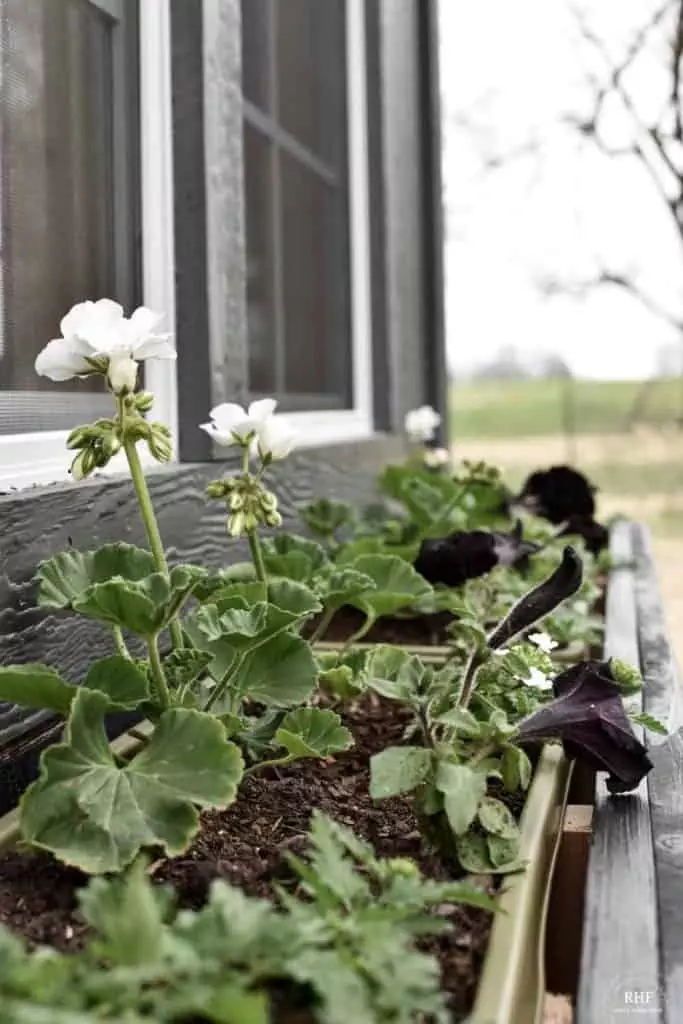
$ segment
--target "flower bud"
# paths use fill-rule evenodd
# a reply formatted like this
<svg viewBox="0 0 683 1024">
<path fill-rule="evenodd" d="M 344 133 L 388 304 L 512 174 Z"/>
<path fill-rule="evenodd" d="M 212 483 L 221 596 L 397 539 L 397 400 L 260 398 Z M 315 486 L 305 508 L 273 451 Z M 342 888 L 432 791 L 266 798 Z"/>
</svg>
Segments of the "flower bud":
<svg viewBox="0 0 683 1024">
<path fill-rule="evenodd" d="M 244 507 L 244 499 L 243 495 L 236 491 L 233 491 L 228 498 L 228 507 L 233 511 L 238 511 Z"/>
<path fill-rule="evenodd" d="M 72 430 L 68 436 L 66 444 L 67 448 L 72 450 L 83 447 L 88 441 L 89 432 L 90 428 L 86 426 L 79 426 Z"/>
<path fill-rule="evenodd" d="M 239 511 L 228 517 L 228 531 L 231 536 L 236 537 L 241 536 L 245 528 L 245 516 L 243 512 Z"/>
<path fill-rule="evenodd" d="M 206 493 L 209 498 L 216 499 L 223 499 L 226 495 L 227 492 L 226 481 L 218 480 L 209 483 L 206 488 Z"/>
<path fill-rule="evenodd" d="M 147 442 L 150 452 L 157 461 L 161 462 L 165 462 L 169 461 L 172 455 L 172 445 L 170 439 L 161 431 L 157 429 L 158 425 L 154 425 L 154 429 L 150 430 Z"/>
<path fill-rule="evenodd" d="M 138 364 L 127 352 L 114 352 L 110 358 L 107 374 L 113 392 L 117 395 L 128 394 L 134 391 L 137 382 Z"/>
<path fill-rule="evenodd" d="M 154 402 L 154 396 L 151 392 L 143 391 L 138 393 L 134 397 L 134 404 L 138 412 L 145 413 L 151 410 Z"/>
<path fill-rule="evenodd" d="M 272 528 L 276 528 L 282 525 L 282 517 L 279 512 L 275 511 L 265 513 L 265 521 L 266 525 Z"/>
<path fill-rule="evenodd" d="M 261 494 L 260 501 L 261 508 L 266 512 L 271 512 L 276 510 L 278 506 L 278 499 L 273 493 L 264 490 Z"/>
</svg>

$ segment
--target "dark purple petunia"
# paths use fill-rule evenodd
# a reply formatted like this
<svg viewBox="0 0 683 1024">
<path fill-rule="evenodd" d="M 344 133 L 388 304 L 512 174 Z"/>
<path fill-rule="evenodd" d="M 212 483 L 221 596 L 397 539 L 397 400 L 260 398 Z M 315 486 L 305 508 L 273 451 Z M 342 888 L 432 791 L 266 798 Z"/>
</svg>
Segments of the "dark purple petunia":
<svg viewBox="0 0 683 1024">
<path fill-rule="evenodd" d="M 580 516 L 572 516 L 567 522 L 566 528 L 562 530 L 560 536 L 578 536 L 582 537 L 589 552 L 596 556 L 604 549 L 608 547 L 609 541 L 609 532 L 607 528 L 590 517 Z"/>
<path fill-rule="evenodd" d="M 450 586 L 459 586 L 467 580 L 483 576 L 498 565 L 523 567 L 530 555 L 538 549 L 538 545 L 522 540 L 521 523 L 517 523 L 513 531 L 507 533 L 478 530 L 470 531 L 458 531 L 445 538 L 423 541 L 414 565 L 417 571 L 431 584 L 441 583 Z"/>
<path fill-rule="evenodd" d="M 642 743 L 637 739 L 625 710 L 620 689 L 612 676 L 609 662 L 590 660 L 575 665 L 558 675 L 553 684 L 555 699 L 519 723 L 516 740 L 520 745 L 555 738 L 561 738 L 566 756 L 579 759 L 593 769 L 608 772 L 607 787 L 611 793 L 622 793 L 635 789 L 653 766 Z"/>
<path fill-rule="evenodd" d="M 595 510 L 594 494 L 596 489 L 583 474 L 569 466 L 561 465 L 532 473 L 525 482 L 519 495 L 513 501 L 557 526 L 575 516 L 592 520 Z"/>
</svg>

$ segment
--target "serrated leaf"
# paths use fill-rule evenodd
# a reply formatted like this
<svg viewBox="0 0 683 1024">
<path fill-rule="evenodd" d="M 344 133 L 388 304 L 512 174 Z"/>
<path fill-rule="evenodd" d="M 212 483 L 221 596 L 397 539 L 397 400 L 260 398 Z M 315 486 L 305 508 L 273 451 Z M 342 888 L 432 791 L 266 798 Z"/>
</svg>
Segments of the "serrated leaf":
<svg viewBox="0 0 683 1024">
<path fill-rule="evenodd" d="M 487 832 L 507 840 L 518 838 L 520 833 L 519 826 L 512 813 L 506 805 L 496 798 L 486 796 L 480 803 L 478 813 L 479 822 Z"/>
<path fill-rule="evenodd" d="M 353 600 L 349 603 L 375 618 L 394 614 L 398 611 L 411 605 L 430 591 L 431 587 L 415 569 L 401 558 L 391 555 L 364 555 L 355 559 L 351 566 L 356 571 L 369 577 L 373 580 L 376 589 Z"/>
<path fill-rule="evenodd" d="M 118 577 L 89 586 L 81 595 L 73 599 L 72 608 L 86 617 L 126 629 L 140 636 L 147 637 L 158 634 L 168 623 L 205 575 L 205 570 L 191 566 L 180 566 L 173 569 L 168 577 L 160 573 L 153 573 L 141 580 L 131 580 Z"/>
<path fill-rule="evenodd" d="M 350 731 L 342 725 L 340 716 L 329 710 L 317 708 L 299 708 L 287 714 L 275 735 L 275 743 L 285 748 L 289 754 L 299 758 L 323 758 L 349 749 L 353 744 L 353 737 Z"/>
<path fill-rule="evenodd" d="M 38 584 L 38 604 L 42 607 L 57 609 L 67 609 L 93 584 L 105 582 L 114 577 L 137 581 L 154 574 L 156 570 L 154 560 L 150 552 L 125 543 L 106 544 L 94 552 L 80 552 L 72 550 L 60 553 L 48 560 L 41 563 L 35 577 Z"/>
<path fill-rule="evenodd" d="M 348 504 L 326 498 L 322 498 L 299 508 L 299 515 L 312 533 L 326 540 L 331 540 L 339 529 L 353 521 L 353 508 Z"/>
<path fill-rule="evenodd" d="M 286 708 L 304 702 L 314 691 L 317 680 L 317 666 L 309 644 L 299 636 L 285 633 L 280 633 L 248 654 L 240 668 L 236 682 L 236 688 L 242 698 L 247 696 L 270 707 Z"/>
<path fill-rule="evenodd" d="M 419 692 L 419 686 L 425 674 L 425 668 L 419 658 L 410 655 L 395 645 L 377 645 L 367 659 L 364 674 L 365 684 L 381 695 L 389 699 L 409 703 L 415 700 Z"/>
<path fill-rule="evenodd" d="M 76 691 L 75 687 L 63 679 L 53 668 L 40 664 L 29 664 L 18 666 L 0 667 L 0 701 L 25 707 L 51 710 L 63 715 L 67 715 Z"/>
<path fill-rule="evenodd" d="M 641 725 L 647 730 L 653 733 L 666 736 L 668 735 L 668 730 L 656 717 L 644 712 L 639 712 L 628 715 L 632 722 Z"/>
<path fill-rule="evenodd" d="M 92 664 L 83 683 L 84 687 L 97 691 L 107 696 L 110 705 L 124 709 L 133 709 L 150 697 L 150 688 L 148 676 L 131 660 L 119 655 L 115 655 L 95 662 Z"/>
<path fill-rule="evenodd" d="M 314 581 L 317 592 L 326 609 L 337 609 L 349 604 L 361 595 L 374 590 L 375 584 L 372 578 L 351 568 L 341 568 L 323 576 L 316 577 Z"/>
<path fill-rule="evenodd" d="M 332 696 L 340 700 L 351 700 L 359 696 L 364 690 L 364 684 L 349 665 L 339 665 L 326 669 L 319 669 L 318 678 L 318 685 Z"/>
<path fill-rule="evenodd" d="M 464 834 L 475 819 L 481 801 L 486 792 L 486 776 L 473 770 L 465 765 L 458 765 L 441 761 L 437 769 L 436 787 L 442 793 L 444 801 L 444 809 L 453 833 L 457 836 Z"/>
<path fill-rule="evenodd" d="M 499 870 L 507 866 L 516 866 L 519 853 L 520 843 L 519 836 L 512 838 L 504 838 L 495 834 L 489 833 L 486 838 L 487 848 L 491 862 L 495 868 Z"/>
<path fill-rule="evenodd" d="M 320 571 L 328 562 L 327 554 L 321 545 L 309 539 L 294 535 L 281 533 L 263 540 L 262 544 L 265 566 L 269 575 L 280 576 L 304 583 L 309 582 L 316 572 Z"/>
<path fill-rule="evenodd" d="M 22 837 L 30 844 L 48 850 L 63 861 L 88 873 L 120 872 L 144 847 L 161 847 L 171 856 L 186 850 L 199 825 L 197 807 L 226 808 L 234 799 L 244 766 L 238 748 L 227 740 L 222 726 L 213 716 L 192 710 L 174 708 L 163 713 L 146 747 L 122 768 L 115 762 L 103 724 L 109 701 L 101 692 L 80 689 L 72 704 L 65 742 L 52 746 L 42 753 L 40 777 L 27 790 L 21 800 Z"/>
<path fill-rule="evenodd" d="M 390 747 L 373 756 L 370 763 L 371 771 L 370 794 L 373 799 L 384 799 L 413 791 L 428 780 L 433 770 L 433 754 L 429 749 L 418 747 Z"/>
</svg>

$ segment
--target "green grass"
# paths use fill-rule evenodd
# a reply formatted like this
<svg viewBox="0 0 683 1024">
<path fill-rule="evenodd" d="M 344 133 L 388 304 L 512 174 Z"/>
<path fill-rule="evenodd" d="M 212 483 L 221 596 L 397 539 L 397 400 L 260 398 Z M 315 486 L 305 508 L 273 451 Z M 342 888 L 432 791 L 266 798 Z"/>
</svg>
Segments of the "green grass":
<svg viewBox="0 0 683 1024">
<path fill-rule="evenodd" d="M 576 380 L 568 383 L 558 380 L 486 381 L 455 383 L 451 389 L 451 424 L 454 439 L 487 438 L 536 437 L 561 434 L 565 431 L 565 388 L 570 387 L 575 432 L 583 434 L 619 433 L 623 428 L 638 393 L 642 387 L 641 381 L 610 381 Z M 638 422 L 659 425 L 674 422 L 683 415 L 683 386 L 679 378 L 664 378 L 650 383 Z"/>
</svg>

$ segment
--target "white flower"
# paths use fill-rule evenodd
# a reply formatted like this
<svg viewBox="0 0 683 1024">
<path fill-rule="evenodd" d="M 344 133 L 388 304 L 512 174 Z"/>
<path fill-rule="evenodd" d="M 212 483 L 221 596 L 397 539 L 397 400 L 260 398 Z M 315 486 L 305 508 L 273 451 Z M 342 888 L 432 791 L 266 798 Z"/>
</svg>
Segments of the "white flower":
<svg viewBox="0 0 683 1024">
<path fill-rule="evenodd" d="M 450 462 L 450 454 L 447 448 L 442 448 L 428 449 L 424 451 L 424 462 L 427 467 L 435 469 L 440 468 L 446 465 Z"/>
<path fill-rule="evenodd" d="M 271 398 L 252 402 L 246 410 L 237 403 L 223 403 L 210 411 L 210 422 L 199 425 L 204 430 L 219 444 L 226 446 L 237 444 L 243 445 L 247 440 L 256 435 L 268 420 L 272 418 L 277 402 Z"/>
<path fill-rule="evenodd" d="M 285 419 L 271 417 L 260 426 L 257 431 L 257 438 L 258 448 L 262 458 L 267 457 L 274 461 L 286 458 L 295 446 L 296 442 L 296 432 Z"/>
<path fill-rule="evenodd" d="M 529 635 L 529 641 L 537 646 L 542 651 L 547 654 L 549 654 L 558 646 L 557 642 L 550 637 L 547 633 L 541 632 Z"/>
<path fill-rule="evenodd" d="M 552 688 L 552 681 L 547 675 L 537 668 L 532 667 L 528 669 L 529 676 L 524 682 L 530 687 L 542 690 L 548 690 Z"/>
<path fill-rule="evenodd" d="M 410 411 L 405 416 L 405 431 L 412 442 L 425 442 L 433 439 L 437 428 L 441 422 L 441 417 L 430 405 L 426 405 Z"/>
<path fill-rule="evenodd" d="M 130 318 L 126 318 L 122 306 L 108 298 L 96 302 L 88 301 L 75 305 L 62 320 L 60 326 L 62 337 L 51 341 L 39 354 L 35 362 L 35 369 L 38 374 L 55 381 L 63 381 L 97 372 L 109 374 L 112 389 L 118 393 L 134 388 L 137 375 L 137 363 L 150 358 L 175 359 L 176 353 L 168 334 L 157 334 L 153 332 L 163 317 L 144 306 L 136 309 Z"/>
</svg>

